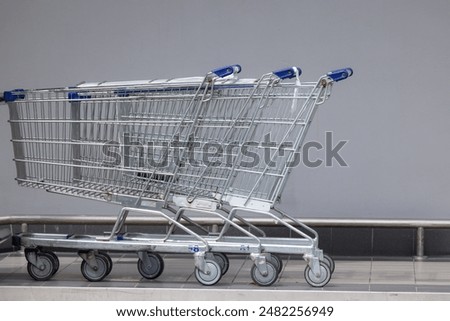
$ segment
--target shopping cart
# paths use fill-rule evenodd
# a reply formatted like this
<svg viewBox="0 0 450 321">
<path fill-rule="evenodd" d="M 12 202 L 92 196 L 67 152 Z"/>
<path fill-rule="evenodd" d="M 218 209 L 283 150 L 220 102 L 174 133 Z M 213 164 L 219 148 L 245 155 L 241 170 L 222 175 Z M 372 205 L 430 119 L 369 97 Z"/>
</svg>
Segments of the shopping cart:
<svg viewBox="0 0 450 321">
<path fill-rule="evenodd" d="M 242 70 L 238 64 L 212 70 L 203 77 L 116 82 L 82 83 L 74 87 L 33 90 L 16 89 L 4 93 L 4 100 L 8 103 L 17 176 L 16 181 L 22 186 L 43 189 L 50 192 L 121 204 L 121 209 L 111 233 L 99 236 L 38 233 L 23 233 L 15 236 L 15 243 L 25 248 L 29 275 L 37 280 L 47 280 L 55 274 L 60 264 L 54 250 L 76 250 L 82 258 L 81 272 L 88 281 L 100 281 L 111 272 L 112 262 L 107 251 L 136 252 L 138 256 L 138 270 L 146 279 L 155 279 L 163 272 L 164 262 L 160 253 L 193 253 L 196 279 L 203 285 L 216 284 L 229 267 L 228 254 L 248 255 L 253 261 L 251 276 L 256 284 L 267 287 L 276 281 L 282 268 L 281 254 L 300 255 L 306 260 L 305 279 L 311 286 L 322 287 L 328 283 L 334 270 L 334 261 L 318 248 L 318 234 L 300 221 L 276 208 L 295 159 L 318 106 L 330 96 L 333 83 L 347 78 L 354 72 L 349 68 L 333 71 L 319 78 L 318 82 L 300 82 L 301 69 L 293 67 L 266 74 L 257 79 L 238 79 L 237 74 Z M 168 223 L 167 234 L 123 233 L 129 213 L 160 217 Z M 248 217 L 264 216 L 287 228 L 295 237 L 283 238 L 267 237 L 262 229 L 250 223 Z M 195 223 L 192 214 L 219 220 L 221 229 L 212 233 Z"/>
</svg>

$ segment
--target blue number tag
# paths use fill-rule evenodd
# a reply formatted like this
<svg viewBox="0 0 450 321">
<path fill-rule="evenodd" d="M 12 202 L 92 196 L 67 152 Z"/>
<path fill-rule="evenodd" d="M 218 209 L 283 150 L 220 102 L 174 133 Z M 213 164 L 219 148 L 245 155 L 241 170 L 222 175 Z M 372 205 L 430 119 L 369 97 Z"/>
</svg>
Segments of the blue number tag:
<svg viewBox="0 0 450 321">
<path fill-rule="evenodd" d="M 199 246 L 197 245 L 189 245 L 188 249 L 189 249 L 190 252 L 195 253 L 200 251 Z"/>
<path fill-rule="evenodd" d="M 241 245 L 240 247 L 240 251 L 244 251 L 248 252 L 250 249 L 249 245 Z"/>
</svg>

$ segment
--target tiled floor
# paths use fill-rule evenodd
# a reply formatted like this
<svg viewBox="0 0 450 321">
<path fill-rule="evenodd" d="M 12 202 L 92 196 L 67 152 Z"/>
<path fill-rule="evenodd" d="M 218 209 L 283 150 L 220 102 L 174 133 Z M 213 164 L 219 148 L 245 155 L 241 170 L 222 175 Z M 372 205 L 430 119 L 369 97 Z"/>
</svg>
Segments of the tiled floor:
<svg viewBox="0 0 450 321">
<path fill-rule="evenodd" d="M 446 293 L 450 294 L 450 261 L 446 259 L 435 259 L 429 258 L 423 261 L 417 261 L 412 258 L 364 258 L 360 259 L 350 258 L 336 258 L 336 269 L 330 282 L 325 288 L 312 288 L 306 283 L 303 274 L 306 264 L 303 260 L 284 257 L 283 264 L 283 269 L 277 282 L 269 288 L 261 288 L 253 283 L 250 274 L 252 263 L 249 258 L 241 256 L 230 256 L 230 269 L 222 278 L 219 283 L 212 287 L 205 287 L 197 282 L 193 273 L 194 262 L 191 256 L 164 255 L 165 269 L 161 276 L 155 280 L 148 280 L 141 277 L 136 268 L 137 256 L 130 254 L 112 254 L 113 269 L 110 275 L 101 282 L 89 282 L 84 279 L 80 271 L 81 258 L 75 255 L 64 253 L 57 253 L 60 260 L 60 269 L 50 280 L 43 282 L 34 281 L 27 273 L 27 263 L 22 252 L 16 252 L 8 254 L 0 254 L 0 285 L 3 289 L 19 287 L 29 287 L 47 289 L 58 287 L 71 288 L 117 288 L 140 289 L 205 289 L 214 288 L 224 290 L 259 290 L 264 289 L 274 291 L 314 291 L 322 293 L 334 293 L 339 300 L 339 293 L 355 292 L 370 293 L 379 292 L 388 293 Z M 3 291 L 1 298 L 8 299 L 7 293 Z"/>
</svg>

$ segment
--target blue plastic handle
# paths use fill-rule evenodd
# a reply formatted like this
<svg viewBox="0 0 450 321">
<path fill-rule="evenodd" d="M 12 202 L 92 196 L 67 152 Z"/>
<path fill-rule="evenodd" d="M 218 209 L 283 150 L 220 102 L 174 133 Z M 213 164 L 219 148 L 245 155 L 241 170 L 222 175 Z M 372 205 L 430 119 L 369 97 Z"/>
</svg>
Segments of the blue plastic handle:
<svg viewBox="0 0 450 321">
<path fill-rule="evenodd" d="M 327 76 L 337 82 L 345 79 L 353 75 L 353 70 L 350 68 L 345 68 L 343 69 L 335 70 L 328 73 Z"/>
<path fill-rule="evenodd" d="M 292 78 L 296 77 L 296 72 L 294 67 L 290 67 L 290 68 L 281 69 L 281 70 L 275 71 L 272 73 L 281 79 L 285 79 Z M 298 75 L 301 75 L 302 72 L 300 68 L 296 67 L 298 71 Z"/>
<path fill-rule="evenodd" d="M 241 70 L 242 69 L 240 65 L 236 64 L 235 65 L 231 65 L 215 69 L 211 71 L 213 73 L 219 77 L 223 78 L 224 77 L 228 76 L 234 73 L 239 73 Z"/>
<path fill-rule="evenodd" d="M 77 102 L 81 100 L 82 99 L 89 99 L 92 97 L 90 96 L 91 95 L 81 94 L 78 92 L 69 92 L 68 95 L 68 99 L 72 102 Z"/>
<path fill-rule="evenodd" d="M 3 94 L 3 101 L 8 102 L 13 102 L 18 99 L 24 99 L 26 94 L 22 93 L 26 90 L 22 89 L 15 89 L 11 91 L 5 91 Z"/>
</svg>

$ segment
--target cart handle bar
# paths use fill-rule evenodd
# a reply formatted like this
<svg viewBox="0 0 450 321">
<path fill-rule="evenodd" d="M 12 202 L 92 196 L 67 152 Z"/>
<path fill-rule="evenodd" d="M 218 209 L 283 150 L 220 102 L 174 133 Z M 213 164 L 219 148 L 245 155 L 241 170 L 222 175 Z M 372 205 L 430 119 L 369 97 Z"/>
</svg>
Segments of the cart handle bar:
<svg viewBox="0 0 450 321">
<path fill-rule="evenodd" d="M 288 67 L 290 68 L 281 69 L 273 72 L 273 74 L 283 80 L 284 79 L 290 79 L 296 77 L 298 71 L 298 76 L 300 76 L 302 72 L 300 68 L 298 67 Z"/>
<path fill-rule="evenodd" d="M 211 72 L 221 78 L 234 74 L 239 73 L 242 69 L 240 65 L 238 64 L 234 64 L 236 65 L 231 65 L 218 68 L 211 71 Z"/>
<path fill-rule="evenodd" d="M 18 99 L 23 99 L 25 98 L 24 89 L 13 89 L 15 90 L 7 91 L 3 92 L 3 95 L 0 95 L 0 102 L 4 101 L 4 102 L 8 103 L 9 102 L 13 102 Z"/>
<path fill-rule="evenodd" d="M 345 69 L 340 69 L 329 72 L 327 75 L 330 78 L 334 81 L 337 82 L 345 79 L 353 75 L 353 70 L 350 68 L 343 68 Z"/>
</svg>

